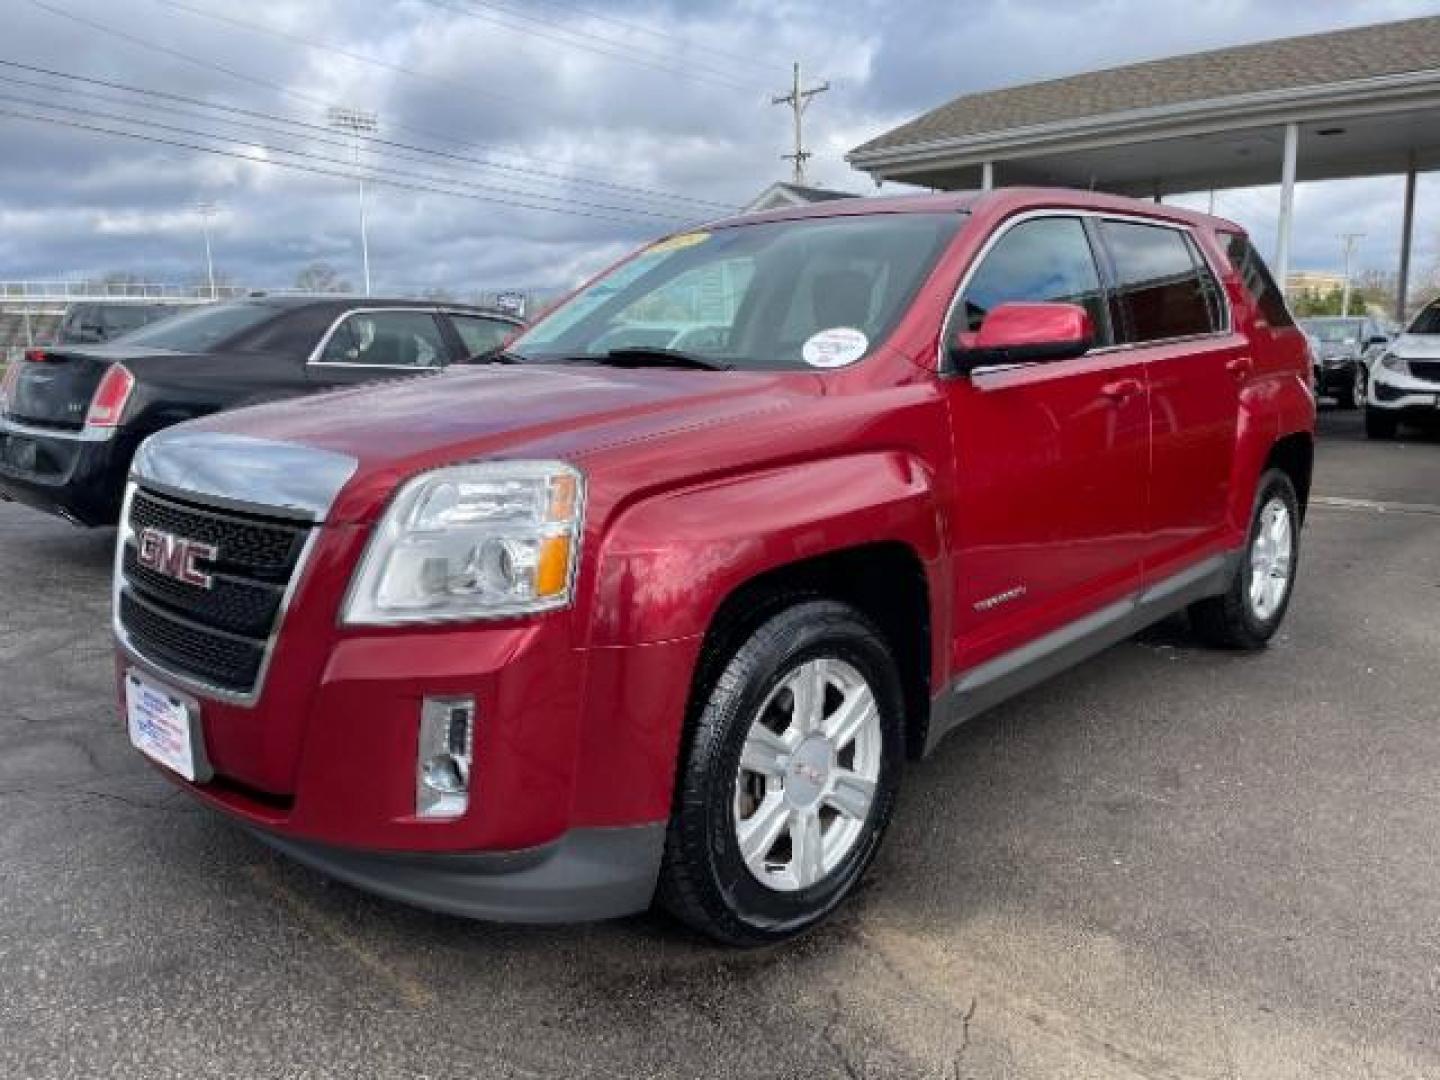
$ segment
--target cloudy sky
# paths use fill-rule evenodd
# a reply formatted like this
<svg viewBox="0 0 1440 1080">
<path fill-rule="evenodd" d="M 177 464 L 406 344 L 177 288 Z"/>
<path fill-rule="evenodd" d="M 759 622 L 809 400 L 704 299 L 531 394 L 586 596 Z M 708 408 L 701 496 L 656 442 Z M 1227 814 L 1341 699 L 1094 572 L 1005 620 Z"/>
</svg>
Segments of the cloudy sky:
<svg viewBox="0 0 1440 1080">
<path fill-rule="evenodd" d="M 216 204 L 212 227 L 217 269 L 233 280 L 257 286 L 289 286 L 300 266 L 321 259 L 358 284 L 357 195 L 351 145 L 326 127 L 327 107 L 338 104 L 376 113 L 382 144 L 367 148 L 362 163 L 387 181 L 369 185 L 371 255 L 375 289 L 561 287 L 651 236 L 726 212 L 787 173 L 788 113 L 767 103 L 788 84 L 792 59 L 833 86 L 807 113 L 812 182 L 863 192 L 874 187 L 842 161 L 847 149 L 958 94 L 1205 48 L 1437 12 L 1440 4 L 1395 0 L 1187 0 L 905 0 L 327 0 L 0 0 L 0 279 L 64 278 L 124 270 L 157 281 L 190 281 L 204 275 L 199 201 Z M 1302 185 L 1298 195 L 1295 265 L 1324 270 L 1339 262 L 1338 232 L 1364 232 L 1359 264 L 1392 270 L 1398 248 L 1399 178 Z M 1278 192 L 1258 188 L 1218 194 L 1216 211 L 1242 221 L 1269 251 Z M 1440 180 L 1422 178 L 1416 220 L 1429 221 L 1440 206 Z M 1422 268 L 1437 260 L 1436 241 L 1421 225 L 1417 258 Z"/>
</svg>

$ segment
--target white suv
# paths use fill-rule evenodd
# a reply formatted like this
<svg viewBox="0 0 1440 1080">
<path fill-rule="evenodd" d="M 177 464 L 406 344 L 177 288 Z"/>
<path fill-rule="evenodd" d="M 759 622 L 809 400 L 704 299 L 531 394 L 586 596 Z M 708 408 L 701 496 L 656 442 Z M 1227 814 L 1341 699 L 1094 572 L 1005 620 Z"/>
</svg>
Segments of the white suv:
<svg viewBox="0 0 1440 1080">
<path fill-rule="evenodd" d="M 1364 403 L 1366 434 L 1375 439 L 1393 439 L 1401 421 L 1440 419 L 1440 299 L 1428 304 L 1413 321 L 1407 330 L 1356 369 L 1356 399 Z"/>
</svg>

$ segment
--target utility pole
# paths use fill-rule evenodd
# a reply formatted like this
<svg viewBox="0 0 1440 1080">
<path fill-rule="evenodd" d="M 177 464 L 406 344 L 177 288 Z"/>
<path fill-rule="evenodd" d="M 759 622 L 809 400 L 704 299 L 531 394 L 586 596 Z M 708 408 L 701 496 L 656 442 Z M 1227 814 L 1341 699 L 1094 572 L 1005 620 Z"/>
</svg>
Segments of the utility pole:
<svg viewBox="0 0 1440 1080">
<path fill-rule="evenodd" d="M 792 87 L 789 93 L 772 97 L 772 105 L 787 105 L 792 109 L 794 128 L 794 153 L 781 155 L 782 160 L 791 160 L 794 164 L 794 181 L 797 185 L 805 183 L 805 162 L 813 155 L 804 149 L 803 132 L 803 115 L 811 100 L 816 96 L 831 89 L 827 80 L 807 89 L 802 89 L 801 66 L 798 61 L 793 64 L 793 76 Z"/>
<path fill-rule="evenodd" d="M 201 216 L 204 241 L 208 287 L 209 294 L 212 301 L 217 298 L 217 292 L 213 264 L 210 231 L 210 218 L 216 214 L 217 210 L 216 204 L 210 201 L 202 201 L 195 204 L 195 210 Z"/>
<path fill-rule="evenodd" d="M 1343 245 L 1344 263 L 1341 317 L 1348 317 L 1351 295 L 1351 273 L 1352 257 L 1360 240 L 1364 239 L 1366 234 L 1362 233 L 1348 233 L 1339 235 Z"/>
<path fill-rule="evenodd" d="M 366 209 L 366 193 L 364 177 L 360 172 L 360 149 L 362 137 L 378 130 L 378 117 L 374 112 L 332 105 L 327 114 L 331 128 L 352 135 L 359 192 L 360 235 L 365 296 L 371 295 L 371 281 L 368 245 Z"/>
</svg>

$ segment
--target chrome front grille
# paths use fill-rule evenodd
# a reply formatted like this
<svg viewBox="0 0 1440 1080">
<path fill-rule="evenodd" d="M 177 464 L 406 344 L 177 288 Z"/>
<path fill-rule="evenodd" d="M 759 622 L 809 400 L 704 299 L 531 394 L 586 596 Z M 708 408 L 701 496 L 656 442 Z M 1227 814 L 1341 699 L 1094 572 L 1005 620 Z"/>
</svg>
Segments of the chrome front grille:
<svg viewBox="0 0 1440 1080">
<path fill-rule="evenodd" d="M 141 487 L 132 488 L 118 552 L 115 609 L 116 629 L 124 645 L 140 658 L 192 688 L 231 699 L 250 700 L 258 693 L 289 595 L 317 526 L 313 523 L 263 512 L 205 505 L 201 501 Z M 141 562 L 141 541 L 147 530 L 205 547 L 207 557 L 194 563 L 203 585 Z"/>
</svg>

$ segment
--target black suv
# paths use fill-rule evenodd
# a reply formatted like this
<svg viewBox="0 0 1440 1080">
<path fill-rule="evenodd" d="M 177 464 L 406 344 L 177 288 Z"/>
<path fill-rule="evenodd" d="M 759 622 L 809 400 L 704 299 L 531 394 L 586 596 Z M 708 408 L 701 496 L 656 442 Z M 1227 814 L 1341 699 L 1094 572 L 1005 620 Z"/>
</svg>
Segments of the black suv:
<svg viewBox="0 0 1440 1080">
<path fill-rule="evenodd" d="M 182 421 L 226 409 L 303 395 L 327 388 L 424 374 L 495 350 L 524 324 L 512 316 L 460 305 L 373 298 L 258 297 L 201 307 L 140 329 L 112 343 L 30 349 L 22 362 L 11 364 L 0 387 L 0 498 L 22 502 L 88 527 L 116 522 L 131 458 L 144 437 Z"/>
</svg>

